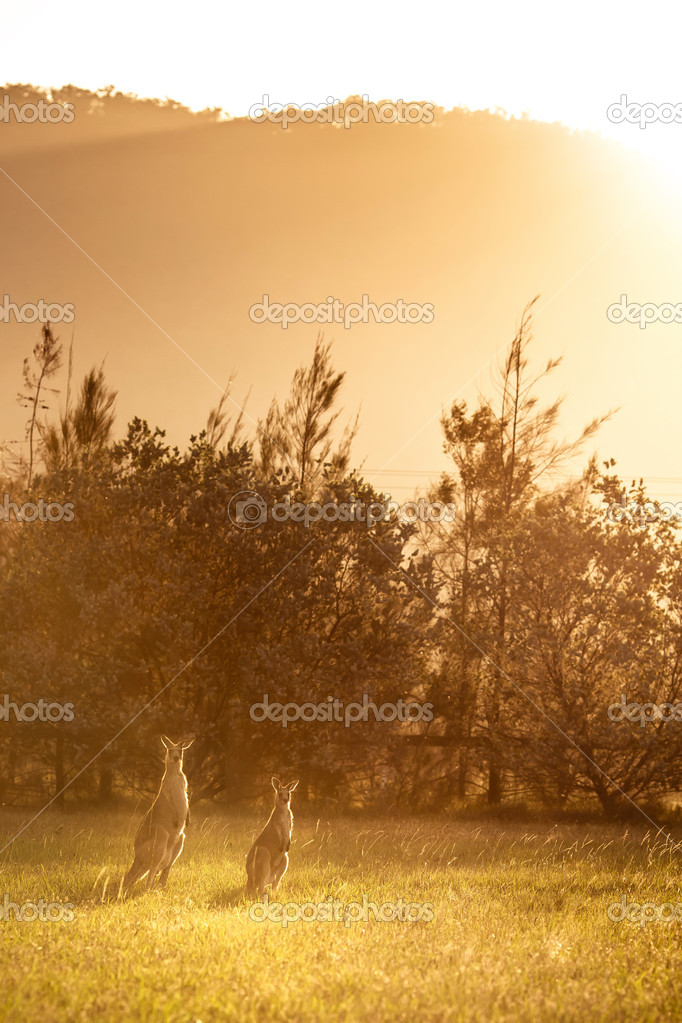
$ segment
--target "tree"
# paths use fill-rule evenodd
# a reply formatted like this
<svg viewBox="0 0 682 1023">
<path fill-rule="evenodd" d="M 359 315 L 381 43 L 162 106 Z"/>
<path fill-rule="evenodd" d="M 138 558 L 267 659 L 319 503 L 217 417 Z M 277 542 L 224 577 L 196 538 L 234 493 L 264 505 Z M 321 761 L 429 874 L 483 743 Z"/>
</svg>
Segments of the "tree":
<svg viewBox="0 0 682 1023">
<path fill-rule="evenodd" d="M 467 420 L 464 403 L 456 403 L 442 421 L 446 450 L 453 458 L 457 475 L 444 477 L 440 490 L 463 496 L 464 516 L 460 524 L 444 538 L 439 561 L 454 563 L 456 588 L 450 592 L 449 606 L 454 620 L 466 634 L 467 630 L 456 618 L 468 603 L 472 585 L 471 561 L 476 561 L 476 585 L 480 598 L 477 608 L 476 644 L 487 656 L 476 655 L 479 668 L 478 688 L 481 699 L 488 766 L 487 799 L 493 805 L 502 799 L 503 744 L 500 739 L 500 722 L 507 685 L 504 674 L 514 642 L 514 633 L 510 626 L 509 594 L 514 584 L 513 544 L 515 531 L 523 513 L 538 494 L 540 481 L 582 448 L 611 413 L 589 423 L 576 441 L 559 443 L 551 438 L 558 422 L 561 400 L 539 410 L 535 387 L 560 365 L 560 360 L 549 360 L 542 372 L 528 380 L 526 352 L 532 338 L 532 309 L 536 298 L 524 310 L 521 321 L 495 383 L 499 395 L 496 402 L 484 399 L 474 416 Z M 452 577 L 452 567 L 443 578 Z M 465 690 L 470 696 L 471 684 Z"/>
<path fill-rule="evenodd" d="M 41 339 L 34 347 L 32 355 L 34 365 L 31 364 L 31 358 L 27 357 L 23 364 L 23 375 L 25 391 L 19 394 L 17 400 L 22 406 L 31 408 L 31 415 L 27 425 L 27 435 L 29 446 L 28 485 L 30 489 L 33 475 L 34 459 L 34 434 L 37 422 L 38 410 L 45 410 L 49 408 L 42 397 L 46 382 L 58 371 L 61 365 L 62 347 L 52 333 L 49 321 L 41 328 Z"/>
<path fill-rule="evenodd" d="M 607 710 L 625 694 L 628 702 L 676 704 L 682 695 L 682 638 L 678 592 L 681 546 L 673 526 L 659 519 L 654 523 L 611 523 L 589 497 L 591 489 L 604 495 L 606 503 L 613 497 L 609 481 L 591 466 L 580 485 L 567 495 L 542 495 L 524 517 L 515 537 L 514 620 L 517 633 L 510 673 L 519 687 L 506 704 L 504 740 L 513 757 L 515 776 L 553 806 L 577 794 L 595 795 L 609 815 L 633 809 L 627 798 L 651 797 L 669 788 L 679 788 L 682 736 L 675 721 L 655 720 L 645 726 L 611 719 Z"/>
<path fill-rule="evenodd" d="M 77 465 L 85 467 L 104 450 L 110 440 L 115 419 L 115 403 L 117 394 L 106 385 L 103 366 L 91 369 L 84 377 L 76 403 L 72 408 L 70 402 L 71 353 L 70 355 L 66 410 L 59 416 L 58 423 L 49 423 L 40 429 L 44 447 L 44 459 L 48 472 L 71 469 Z"/>
<path fill-rule="evenodd" d="M 334 428 L 342 410 L 333 411 L 346 373 L 334 371 L 331 361 L 331 343 L 325 343 L 322 335 L 318 335 L 311 365 L 297 369 L 294 375 L 289 396 L 282 407 L 275 398 L 264 421 L 260 423 L 260 464 L 266 475 L 285 467 L 292 473 L 301 491 L 312 495 L 324 472 L 343 476 L 348 470 L 352 443 L 358 430 L 358 416 L 345 427 L 342 437 L 334 448 Z"/>
</svg>

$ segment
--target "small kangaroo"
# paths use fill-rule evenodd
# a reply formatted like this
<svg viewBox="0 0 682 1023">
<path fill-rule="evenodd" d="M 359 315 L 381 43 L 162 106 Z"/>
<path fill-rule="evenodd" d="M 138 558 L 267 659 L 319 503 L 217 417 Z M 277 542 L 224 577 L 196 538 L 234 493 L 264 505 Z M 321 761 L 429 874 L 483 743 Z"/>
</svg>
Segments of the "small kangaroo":
<svg viewBox="0 0 682 1023">
<path fill-rule="evenodd" d="M 288 867 L 293 817 L 290 807 L 291 794 L 299 784 L 298 780 L 283 786 L 277 777 L 272 777 L 271 782 L 275 792 L 275 806 L 264 828 L 254 842 L 246 858 L 247 883 L 245 889 L 247 894 L 253 893 L 262 897 L 268 884 L 272 885 L 272 892 L 276 891 L 282 878 Z"/>
<path fill-rule="evenodd" d="M 161 740 L 166 750 L 165 759 L 165 769 L 159 791 L 151 807 L 143 819 L 136 836 L 134 846 L 134 861 L 123 882 L 123 888 L 129 888 L 148 872 L 146 889 L 151 889 L 160 871 L 160 886 L 165 886 L 170 869 L 182 851 L 185 837 L 185 827 L 189 819 L 189 808 L 187 790 L 187 779 L 182 770 L 184 751 L 192 745 L 193 739 L 175 743 L 162 734 Z"/>
</svg>

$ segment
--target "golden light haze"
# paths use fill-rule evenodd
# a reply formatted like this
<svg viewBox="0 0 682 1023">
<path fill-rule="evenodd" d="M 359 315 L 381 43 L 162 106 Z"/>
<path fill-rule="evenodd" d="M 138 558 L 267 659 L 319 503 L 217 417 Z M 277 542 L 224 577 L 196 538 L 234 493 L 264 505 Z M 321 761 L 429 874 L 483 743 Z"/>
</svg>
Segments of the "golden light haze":
<svg viewBox="0 0 682 1023">
<path fill-rule="evenodd" d="M 119 424 L 137 413 L 164 427 L 178 444 L 199 428 L 232 369 L 238 373 L 233 395 L 238 399 L 252 386 L 248 412 L 257 418 L 313 349 L 314 327 L 252 324 L 247 310 L 265 294 L 281 303 L 372 300 L 434 303 L 432 325 L 369 324 L 328 328 L 338 366 L 348 371 L 345 406 L 363 409 L 356 453 L 369 470 L 388 468 L 376 482 L 402 496 L 443 465 L 438 417 L 456 395 L 474 403 L 497 351 L 511 338 L 524 303 L 539 293 L 534 352 L 539 364 L 550 355 L 565 355 L 551 386 L 567 394 L 562 423 L 570 436 L 591 417 L 619 405 L 623 410 L 600 432 L 599 454 L 616 457 L 625 476 L 674 477 L 680 474 L 677 444 L 677 382 L 682 364 L 680 325 L 610 323 L 605 311 L 624 294 L 638 304 L 682 302 L 678 273 L 682 219 L 674 174 L 682 124 L 611 124 L 605 111 L 624 94 L 637 102 L 678 103 L 678 13 L 656 3 L 645 13 L 635 4 L 577 4 L 558 10 L 539 5 L 352 4 L 333 12 L 305 2 L 286 12 L 278 5 L 118 4 L 94 38 L 90 4 L 68 2 L 56 8 L 41 1 L 5 11 L 5 80 L 98 89 L 105 85 L 151 97 L 169 96 L 192 108 L 217 107 L 242 118 L 267 93 L 273 102 L 315 103 L 361 94 L 529 114 L 523 121 L 488 113 L 439 113 L 433 125 L 359 126 L 333 133 L 303 124 L 286 130 L 244 121 L 193 126 L 172 119 L 144 137 L 130 119 L 104 131 L 92 116 L 39 154 L 28 145 L 28 132 L 0 133 L 1 166 L 13 180 L 0 180 L 6 258 L 1 292 L 22 301 L 57 300 L 75 303 L 76 373 L 106 357 L 106 374 L 119 392 Z M 0 351 L 4 396 L 0 438 L 16 441 L 23 433 L 23 412 L 10 406 L 36 328 L 11 323 Z M 682 486 L 657 480 L 656 497 L 682 496 Z M 166 334 L 187 352 L 204 373 L 173 345 Z M 277 19 L 278 33 L 259 31 Z"/>
</svg>

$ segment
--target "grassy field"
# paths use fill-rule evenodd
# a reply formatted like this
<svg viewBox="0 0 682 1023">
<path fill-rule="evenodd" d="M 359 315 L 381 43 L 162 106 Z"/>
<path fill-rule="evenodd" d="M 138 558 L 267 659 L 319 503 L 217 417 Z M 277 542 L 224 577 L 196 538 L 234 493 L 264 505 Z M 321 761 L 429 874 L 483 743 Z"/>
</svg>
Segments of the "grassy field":
<svg viewBox="0 0 682 1023">
<path fill-rule="evenodd" d="M 0 952 L 2 972 L 1 1018 L 15 1021 L 171 1021 L 177 1023 L 228 1021 L 399 1021 L 678 1020 L 682 1014 L 680 987 L 682 921 L 612 922 L 608 906 L 621 901 L 659 904 L 680 902 L 679 855 L 642 830 L 619 825 L 444 822 L 440 819 L 306 819 L 296 806 L 290 869 L 273 901 L 320 904 L 332 896 L 345 906 L 366 897 L 377 904 L 407 902 L 433 906 L 433 919 L 415 922 L 366 919 L 263 921 L 252 920 L 242 892 L 245 854 L 265 815 L 194 818 L 185 847 L 165 890 L 147 893 L 140 882 L 130 898 L 117 898 L 118 881 L 131 862 L 132 838 L 139 818 L 131 813 L 44 813 L 2 857 Z M 39 901 L 72 905 L 73 920 L 16 920 L 8 900 L 20 906 Z M 27 811 L 4 810 L 0 819 L 3 846 L 30 816 Z"/>
</svg>

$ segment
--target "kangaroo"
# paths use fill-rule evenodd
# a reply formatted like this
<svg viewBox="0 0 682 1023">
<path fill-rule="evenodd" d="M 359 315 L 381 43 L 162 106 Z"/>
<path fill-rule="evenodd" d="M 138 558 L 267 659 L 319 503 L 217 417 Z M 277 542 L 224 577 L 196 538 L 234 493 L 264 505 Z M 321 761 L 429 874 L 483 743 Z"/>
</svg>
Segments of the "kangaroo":
<svg viewBox="0 0 682 1023">
<path fill-rule="evenodd" d="M 246 858 L 247 884 L 245 889 L 247 894 L 252 893 L 262 897 L 268 884 L 272 885 L 272 892 L 276 891 L 282 878 L 288 867 L 293 817 L 290 808 L 290 800 L 291 794 L 299 784 L 298 780 L 283 786 L 278 778 L 274 777 L 270 780 L 275 791 L 275 806 L 264 828 L 253 844 Z"/>
<path fill-rule="evenodd" d="M 131 887 L 148 872 L 146 889 L 151 889 L 160 871 L 160 886 L 165 887 L 170 869 L 182 851 L 185 837 L 185 827 L 189 819 L 189 808 L 187 790 L 187 779 L 182 770 L 184 751 L 192 745 L 193 739 L 175 743 L 162 734 L 161 740 L 166 750 L 165 759 L 165 769 L 159 791 L 151 807 L 143 819 L 136 836 L 134 846 L 134 861 L 123 882 L 124 889 Z"/>
</svg>

